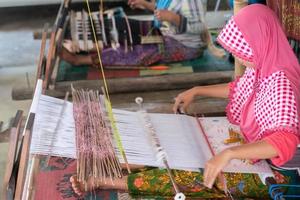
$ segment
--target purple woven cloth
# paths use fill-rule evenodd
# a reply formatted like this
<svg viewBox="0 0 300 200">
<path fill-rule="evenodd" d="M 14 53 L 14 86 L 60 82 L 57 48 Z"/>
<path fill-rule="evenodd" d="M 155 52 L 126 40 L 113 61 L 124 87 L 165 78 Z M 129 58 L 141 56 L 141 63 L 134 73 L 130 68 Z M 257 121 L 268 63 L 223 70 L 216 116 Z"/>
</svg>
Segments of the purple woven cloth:
<svg viewBox="0 0 300 200">
<path fill-rule="evenodd" d="M 153 44 L 135 45 L 132 51 L 125 52 L 124 47 L 121 47 L 116 50 L 109 48 L 103 50 L 102 55 L 102 62 L 104 66 L 146 66 L 158 63 L 164 63 L 175 62 L 192 59 L 199 57 L 201 53 L 200 49 L 186 47 L 175 39 L 168 37 L 164 37 L 164 44 L 162 45 Z M 94 59 L 98 59 L 95 56 Z"/>
</svg>

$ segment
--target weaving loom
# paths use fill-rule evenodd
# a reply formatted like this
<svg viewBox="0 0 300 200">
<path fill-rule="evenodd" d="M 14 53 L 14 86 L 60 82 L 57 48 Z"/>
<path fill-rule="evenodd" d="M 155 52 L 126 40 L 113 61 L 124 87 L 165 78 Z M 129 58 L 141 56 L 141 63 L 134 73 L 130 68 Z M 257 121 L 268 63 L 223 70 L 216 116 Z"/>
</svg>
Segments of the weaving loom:
<svg viewBox="0 0 300 200">
<path fill-rule="evenodd" d="M 98 44 L 101 49 L 109 45 L 114 48 L 118 48 L 120 46 L 119 42 L 125 43 L 129 42 L 131 47 L 132 41 L 131 28 L 128 21 L 127 17 L 122 8 L 119 7 L 114 9 L 108 10 L 104 12 L 92 12 L 92 18 L 90 19 L 87 12 L 85 10 L 78 12 L 71 11 L 71 21 L 70 25 L 73 48 L 73 52 L 86 51 L 91 51 L 95 50 L 95 42 L 92 31 L 92 22 L 96 32 L 96 39 Z M 126 27 L 118 28 L 116 23 L 121 21 L 125 20 Z M 121 42 L 119 36 L 121 36 L 122 40 Z"/>
<path fill-rule="evenodd" d="M 158 138 L 166 152 L 168 159 L 171 168 L 197 171 L 204 166 L 205 162 L 212 156 L 205 138 L 207 138 L 211 146 L 216 153 L 227 147 L 223 142 L 228 136 L 228 127 L 232 127 L 225 118 L 197 118 L 181 115 L 148 113 Z M 76 158 L 75 131 L 75 127 L 71 103 L 67 103 L 64 115 L 61 119 L 57 117 L 65 101 L 47 96 L 41 95 L 38 105 L 38 112 L 36 116 L 36 122 L 34 125 L 31 149 L 31 153 Z M 132 112 L 114 109 L 113 112 L 115 116 L 117 126 L 120 133 L 122 143 L 129 163 L 132 164 L 163 167 L 161 161 L 157 160 L 155 150 L 154 152 L 147 132 L 143 115 L 139 112 Z M 235 160 L 225 168 L 224 172 L 260 173 L 270 175 L 272 174 L 266 162 L 262 161 L 254 165 L 251 165 L 243 161 Z M 115 152 L 121 163 L 125 163 L 117 148 L 116 141 L 114 141 Z M 60 120 L 61 125 L 56 133 L 54 133 L 55 125 Z M 207 136 L 203 135 L 198 123 L 202 124 L 206 132 Z M 49 147 L 53 138 L 52 145 L 50 149 Z"/>
<path fill-rule="evenodd" d="M 134 45 L 138 44 L 153 43 L 162 43 L 163 41 L 161 36 L 157 29 L 154 30 L 152 26 L 152 20 L 148 20 L 146 17 L 145 20 L 133 18 L 132 19 L 127 16 L 121 7 L 118 7 L 113 9 L 107 10 L 104 12 L 91 12 L 92 19 L 90 19 L 88 13 L 84 10 L 79 12 L 71 11 L 70 16 L 70 29 L 72 41 L 72 48 L 73 52 L 87 51 L 95 51 L 95 41 L 97 40 L 100 48 L 102 49 L 107 47 L 118 48 L 122 45 L 126 50 L 126 48 L 130 49 Z M 92 31 L 92 22 L 95 29 L 96 39 L 94 39 Z"/>
</svg>

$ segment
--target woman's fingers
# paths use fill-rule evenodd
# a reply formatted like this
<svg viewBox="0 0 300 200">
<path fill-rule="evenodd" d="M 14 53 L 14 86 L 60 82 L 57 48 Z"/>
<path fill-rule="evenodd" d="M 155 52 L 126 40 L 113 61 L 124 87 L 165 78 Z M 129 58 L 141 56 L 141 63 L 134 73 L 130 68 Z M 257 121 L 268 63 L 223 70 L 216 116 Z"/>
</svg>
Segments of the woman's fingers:
<svg viewBox="0 0 300 200">
<path fill-rule="evenodd" d="M 216 167 L 208 163 L 205 168 L 204 173 L 204 182 L 203 182 L 206 187 L 211 188 L 212 188 L 213 184 L 215 181 L 220 171 L 221 170 Z"/>
<path fill-rule="evenodd" d="M 180 112 L 186 112 L 188 107 L 192 101 L 193 99 L 193 95 L 190 91 L 186 91 L 182 93 L 181 93 L 175 98 L 175 102 L 173 108 L 173 112 L 176 113 L 179 111 L 177 110 L 183 110 Z"/>
<path fill-rule="evenodd" d="M 208 180 L 209 170 L 210 170 L 208 166 L 207 165 L 206 163 L 203 176 L 203 184 L 206 186 L 208 186 Z"/>
<path fill-rule="evenodd" d="M 183 102 L 182 107 L 183 110 L 186 114 L 187 110 L 187 109 L 191 102 L 191 100 L 187 100 Z"/>
<path fill-rule="evenodd" d="M 212 187 L 218 175 L 221 171 L 228 163 L 232 158 L 231 151 L 227 151 L 225 150 L 211 158 L 205 165 L 204 174 L 204 185 L 210 188 Z"/>
<path fill-rule="evenodd" d="M 154 14 L 156 18 L 156 19 L 160 21 L 161 19 L 160 11 L 159 10 L 155 10 L 154 13 Z"/>
<path fill-rule="evenodd" d="M 173 106 L 173 111 L 175 114 L 178 113 L 178 109 L 179 109 L 181 102 L 182 104 L 182 98 L 181 100 L 180 96 L 178 96 L 175 98 L 175 102 Z"/>
</svg>

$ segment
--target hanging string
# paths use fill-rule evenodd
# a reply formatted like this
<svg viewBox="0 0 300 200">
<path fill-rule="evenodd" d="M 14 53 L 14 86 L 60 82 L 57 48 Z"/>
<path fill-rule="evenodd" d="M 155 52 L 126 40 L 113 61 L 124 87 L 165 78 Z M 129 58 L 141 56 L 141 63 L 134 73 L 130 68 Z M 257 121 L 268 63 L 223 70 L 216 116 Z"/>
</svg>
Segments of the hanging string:
<svg viewBox="0 0 300 200">
<path fill-rule="evenodd" d="M 130 173 L 131 172 L 129 167 L 125 152 L 121 141 L 120 135 L 116 126 L 115 119 L 113 115 L 111 103 L 108 90 L 107 82 L 105 76 L 104 70 L 101 58 L 100 49 L 98 43 L 98 42 L 95 43 L 97 54 L 99 60 L 99 64 L 102 75 L 104 86 L 104 94 L 106 98 L 105 103 L 108 112 L 108 116 L 111 123 L 114 137 L 117 144 L 117 146 L 122 155 L 123 158 L 126 164 L 128 172 Z M 92 15 L 88 0 L 86 0 L 87 9 L 88 9 L 89 18 L 91 22 L 91 26 L 93 34 L 94 40 L 97 41 L 98 41 L 97 38 L 95 29 L 92 17 Z M 100 0 L 101 11 L 103 12 L 103 0 Z"/>
</svg>

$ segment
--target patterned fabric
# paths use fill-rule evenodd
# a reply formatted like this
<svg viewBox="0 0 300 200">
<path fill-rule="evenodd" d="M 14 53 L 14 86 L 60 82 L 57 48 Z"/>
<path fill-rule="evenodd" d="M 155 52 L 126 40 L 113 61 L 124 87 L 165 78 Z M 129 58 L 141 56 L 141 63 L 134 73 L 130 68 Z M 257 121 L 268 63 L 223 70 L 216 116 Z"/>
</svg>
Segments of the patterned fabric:
<svg viewBox="0 0 300 200">
<path fill-rule="evenodd" d="M 228 119 L 233 123 L 238 125 L 241 121 L 241 114 L 246 101 L 253 92 L 255 87 L 257 93 L 255 101 L 255 114 L 256 120 L 260 128 L 260 131 L 257 136 L 257 139 L 261 139 L 263 134 L 275 131 L 279 127 L 291 127 L 291 132 L 296 130 L 299 122 L 294 94 L 292 89 L 291 84 L 283 72 L 281 71 L 275 73 L 270 76 L 260 80 L 257 80 L 255 86 L 255 70 L 251 68 L 247 68 L 244 75 L 231 84 L 230 101 L 227 107 L 227 113 Z"/>
<path fill-rule="evenodd" d="M 102 62 L 105 67 L 114 66 L 146 66 L 154 64 L 159 62 L 163 63 L 174 62 L 193 59 L 199 57 L 203 51 L 200 49 L 188 48 L 176 40 L 170 37 L 164 37 L 164 44 L 162 45 L 149 44 L 145 45 L 135 45 L 132 51 L 126 52 L 122 46 L 116 50 L 109 48 L 103 50 L 101 55 L 102 59 Z M 96 55 L 92 55 L 92 59 L 95 66 L 98 66 L 99 62 L 98 56 Z"/>
<path fill-rule="evenodd" d="M 300 4 L 299 0 L 275 0 L 277 1 L 271 0 L 267 0 L 267 5 L 272 9 L 273 9 L 279 18 L 288 37 L 298 40 L 300 40 Z"/>
<path fill-rule="evenodd" d="M 47 156 L 40 156 L 40 163 L 37 174 L 34 180 L 34 196 L 33 200 L 77 200 L 81 199 L 106 200 L 118 200 L 117 191 L 113 190 L 98 190 L 86 193 L 81 197 L 75 194 L 72 188 L 70 181 L 70 177 L 76 174 L 76 160 L 69 158 L 53 157 L 52 156 L 48 162 Z"/>
<path fill-rule="evenodd" d="M 153 169 L 134 174 L 128 175 L 128 186 L 130 194 L 135 197 L 141 196 L 146 197 L 174 198 L 174 191 L 166 170 L 157 169 Z M 203 174 L 199 172 L 192 172 L 176 170 L 172 170 L 179 190 L 184 193 L 188 197 L 192 198 L 214 199 L 225 198 L 226 196 L 217 182 L 213 188 L 209 189 L 202 185 L 203 178 Z M 234 197 L 241 198 L 259 198 L 268 199 L 268 193 L 267 186 L 262 183 L 258 175 L 254 174 L 224 173 L 227 183 L 227 188 Z M 277 183 L 287 183 L 290 179 L 279 174 L 281 173 L 276 172 L 277 176 Z"/>
<path fill-rule="evenodd" d="M 217 39 L 227 50 L 231 52 L 236 56 L 244 60 L 251 61 L 249 62 L 253 61 L 253 52 L 250 46 L 246 40 L 245 41 L 244 37 L 239 29 L 235 23 L 233 19 L 231 19 L 222 30 Z"/>
<path fill-rule="evenodd" d="M 260 138 L 265 131 L 269 130 L 273 130 L 279 127 L 291 127 L 293 131 L 298 129 L 297 128 L 299 121 L 297 113 L 297 109 L 295 100 L 295 96 L 290 82 L 283 71 L 279 71 L 264 79 L 263 79 L 259 85 L 258 92 L 256 99 L 255 106 L 255 110 L 257 121 L 261 128 L 261 130 L 258 136 Z"/>
<path fill-rule="evenodd" d="M 229 98 L 230 100 L 226 108 L 227 117 L 231 123 L 238 125 L 241 121 L 240 116 L 241 116 L 242 108 L 244 104 L 249 97 L 253 92 L 253 88 L 255 80 L 255 70 L 251 68 L 246 68 L 246 70 L 243 76 L 230 83 L 230 89 Z"/>
</svg>

